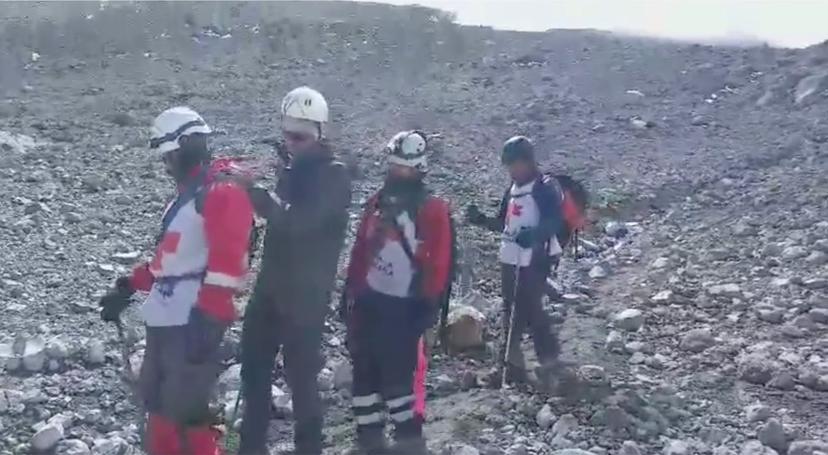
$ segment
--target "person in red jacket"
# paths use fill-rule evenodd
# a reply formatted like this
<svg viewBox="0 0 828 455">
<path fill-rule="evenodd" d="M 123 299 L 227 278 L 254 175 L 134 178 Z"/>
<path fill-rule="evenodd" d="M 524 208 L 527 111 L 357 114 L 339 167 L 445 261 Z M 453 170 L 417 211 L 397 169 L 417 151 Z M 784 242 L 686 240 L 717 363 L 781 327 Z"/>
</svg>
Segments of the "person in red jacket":
<svg viewBox="0 0 828 455">
<path fill-rule="evenodd" d="M 424 183 L 427 143 L 424 134 L 416 131 L 406 131 L 396 135 L 387 146 L 390 167 L 383 188 L 369 200 L 362 216 L 351 255 L 346 286 L 348 339 L 354 370 L 352 409 L 355 415 L 359 448 L 367 454 L 385 453 L 384 414 L 385 409 L 395 426 L 396 451 L 402 454 L 427 453 L 422 427 L 423 421 L 415 415 L 414 376 L 418 361 L 418 344 L 426 329 L 432 325 L 437 312 L 439 299 L 448 283 L 451 257 L 451 239 L 449 206 L 447 202 L 429 194 Z"/>
<path fill-rule="evenodd" d="M 164 212 L 153 259 L 135 268 L 131 276 L 119 278 L 114 290 L 101 299 L 101 316 L 104 321 L 117 322 L 136 290 L 150 293 L 142 306 L 147 335 L 145 355 L 140 374 L 139 391 L 148 415 L 144 449 L 151 455 L 216 455 L 220 453 L 217 441 L 220 435 L 211 425 L 214 419 L 209 410 L 209 400 L 220 370 L 219 348 L 226 328 L 237 318 L 232 298 L 242 284 L 248 269 L 249 240 L 253 221 L 253 210 L 244 185 L 237 179 L 222 177 L 238 170 L 231 160 L 212 160 L 207 147 L 207 136 L 212 130 L 197 113 L 187 107 L 175 107 L 162 112 L 154 121 L 150 148 L 158 152 L 178 188 L 177 195 Z"/>
</svg>

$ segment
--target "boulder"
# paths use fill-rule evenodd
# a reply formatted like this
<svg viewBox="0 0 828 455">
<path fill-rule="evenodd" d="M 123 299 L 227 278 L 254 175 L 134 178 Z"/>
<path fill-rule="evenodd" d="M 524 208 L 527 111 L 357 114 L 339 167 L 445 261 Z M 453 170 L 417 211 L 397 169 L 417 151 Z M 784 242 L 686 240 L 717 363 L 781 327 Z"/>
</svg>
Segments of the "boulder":
<svg viewBox="0 0 828 455">
<path fill-rule="evenodd" d="M 702 328 L 700 329 L 692 329 L 683 335 L 680 342 L 679 347 L 682 350 L 695 353 L 700 353 L 715 345 L 715 340 L 710 329 Z"/>
<path fill-rule="evenodd" d="M 102 340 L 94 339 L 89 341 L 88 345 L 87 345 L 85 358 L 87 363 L 91 365 L 100 365 L 105 363 L 106 359 L 105 348 Z"/>
<path fill-rule="evenodd" d="M 538 425 L 541 429 L 545 430 L 551 427 L 555 422 L 557 418 L 553 412 L 549 404 L 545 404 L 537 414 L 536 417 L 536 421 Z"/>
<path fill-rule="evenodd" d="M 689 444 L 687 442 L 679 440 L 672 440 L 665 446 L 662 453 L 665 455 L 688 455 L 691 453 Z"/>
<path fill-rule="evenodd" d="M 485 321 L 485 316 L 478 310 L 470 306 L 464 305 L 456 305 L 451 310 L 447 322 L 448 343 L 451 350 L 455 352 L 463 351 L 469 349 L 480 348 L 485 345 L 483 337 Z"/>
<path fill-rule="evenodd" d="M 91 453 L 90 449 L 86 443 L 78 439 L 71 439 L 65 440 L 59 443 L 55 452 L 56 455 L 90 455 Z"/>
<path fill-rule="evenodd" d="M 31 445 L 34 450 L 41 452 L 45 452 L 50 451 L 56 447 L 59 442 L 64 438 L 64 430 L 62 426 L 56 423 L 51 424 L 46 424 L 35 433 L 31 440 Z"/>
<path fill-rule="evenodd" d="M 47 359 L 46 345 L 43 339 L 39 337 L 26 340 L 25 347 L 22 357 L 22 365 L 27 371 L 36 372 L 43 370 Z"/>
<path fill-rule="evenodd" d="M 777 451 L 763 445 L 760 441 L 756 440 L 750 440 L 745 443 L 740 451 L 740 455 L 780 455 Z"/>
<path fill-rule="evenodd" d="M 775 450 L 781 453 L 785 453 L 788 445 L 787 437 L 783 425 L 776 418 L 770 418 L 765 424 L 761 426 L 757 434 L 757 438 L 762 444 Z"/>
<path fill-rule="evenodd" d="M 788 449 L 788 455 L 817 455 L 818 452 L 822 452 L 828 455 L 828 443 L 822 441 L 812 440 L 805 440 L 801 441 L 796 441 L 791 443 Z"/>
</svg>

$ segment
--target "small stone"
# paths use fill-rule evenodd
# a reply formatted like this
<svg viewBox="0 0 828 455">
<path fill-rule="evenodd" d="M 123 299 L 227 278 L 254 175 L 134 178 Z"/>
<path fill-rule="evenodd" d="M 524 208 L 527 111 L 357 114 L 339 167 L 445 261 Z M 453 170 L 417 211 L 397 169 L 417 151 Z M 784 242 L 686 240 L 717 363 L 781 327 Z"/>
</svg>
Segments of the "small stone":
<svg viewBox="0 0 828 455">
<path fill-rule="evenodd" d="M 641 451 L 635 441 L 628 440 L 623 442 L 621 447 L 619 451 L 618 450 L 618 455 L 641 455 Z"/>
<path fill-rule="evenodd" d="M 782 259 L 790 261 L 804 258 L 809 254 L 807 249 L 803 247 L 799 246 L 791 246 L 784 249 L 782 253 Z"/>
<path fill-rule="evenodd" d="M 85 360 L 91 365 L 99 365 L 104 364 L 106 360 L 105 349 L 104 345 L 102 341 L 97 339 L 92 339 L 87 346 Z"/>
<path fill-rule="evenodd" d="M 69 440 L 61 441 L 58 446 L 56 450 L 56 455 L 90 455 L 90 450 L 87 444 L 82 441 L 78 439 L 71 439 Z"/>
<path fill-rule="evenodd" d="M 113 436 L 103 439 L 96 439 L 93 444 L 92 451 L 93 455 L 123 455 L 134 454 L 136 453 L 129 443 L 119 436 Z"/>
<path fill-rule="evenodd" d="M 778 390 L 788 390 L 786 391 L 794 390 L 796 386 L 796 382 L 794 376 L 790 373 L 784 371 L 776 373 L 768 383 L 767 386 Z"/>
<path fill-rule="evenodd" d="M 740 286 L 736 284 L 731 283 L 729 284 L 715 285 L 708 288 L 707 291 L 710 295 L 715 297 L 734 298 L 741 298 L 743 294 Z"/>
<path fill-rule="evenodd" d="M 536 421 L 538 425 L 541 429 L 545 430 L 549 428 L 555 423 L 556 417 L 551 408 L 549 404 L 545 404 L 537 414 L 536 417 Z"/>
<path fill-rule="evenodd" d="M 763 445 L 760 441 L 756 440 L 750 440 L 743 445 L 741 450 L 740 455 L 780 455 L 776 451 L 770 448 Z"/>
<path fill-rule="evenodd" d="M 714 449 L 713 450 L 712 455 L 737 455 L 735 451 L 732 450 L 725 446 L 721 446 Z"/>
<path fill-rule="evenodd" d="M 806 263 L 812 266 L 820 266 L 828 264 L 828 254 L 821 251 L 812 251 L 809 256 L 804 259 Z"/>
<path fill-rule="evenodd" d="M 663 305 L 670 304 L 674 302 L 674 294 L 672 290 L 665 290 L 658 293 L 651 298 L 651 301 L 655 304 L 659 304 Z"/>
<path fill-rule="evenodd" d="M 828 324 L 828 308 L 814 308 L 809 311 L 808 315 L 813 322 L 823 324 Z"/>
<path fill-rule="evenodd" d="M 757 354 L 751 354 L 741 359 L 738 366 L 739 375 L 740 379 L 753 384 L 764 385 L 768 383 L 772 378 L 774 372 L 777 367 L 769 359 Z"/>
<path fill-rule="evenodd" d="M 319 373 L 317 377 L 317 381 L 319 390 L 324 391 L 330 391 L 334 389 L 334 375 L 332 371 L 327 368 L 323 368 Z"/>
<path fill-rule="evenodd" d="M 608 351 L 618 353 L 622 353 L 624 350 L 624 341 L 623 337 L 619 331 L 613 330 L 608 334 L 605 345 Z"/>
<path fill-rule="evenodd" d="M 462 445 L 454 446 L 451 450 L 451 455 L 480 455 L 480 452 L 475 448 L 469 445 L 461 444 Z"/>
<path fill-rule="evenodd" d="M 695 353 L 699 353 L 704 351 L 715 345 L 715 340 L 710 329 L 704 328 L 700 329 L 693 329 L 687 332 L 681 339 L 679 347 L 682 350 Z"/>
<path fill-rule="evenodd" d="M 747 407 L 745 411 L 748 422 L 753 423 L 764 421 L 768 419 L 772 416 L 771 409 L 767 406 L 760 404 L 755 404 Z"/>
<path fill-rule="evenodd" d="M 820 452 L 828 455 L 828 443 L 815 440 L 807 440 L 803 441 L 796 441 L 791 443 L 788 451 L 788 455 L 816 455 Z"/>
<path fill-rule="evenodd" d="M 614 316 L 614 323 L 616 328 L 628 331 L 637 331 L 642 327 L 644 320 L 643 314 L 640 310 L 634 309 L 626 309 Z"/>
<path fill-rule="evenodd" d="M 686 455 L 690 454 L 690 448 L 687 442 L 679 440 L 671 440 L 665 447 L 663 451 L 663 455 Z"/>
<path fill-rule="evenodd" d="M 606 278 L 608 275 L 607 271 L 602 267 L 598 265 L 596 265 L 591 269 L 589 273 L 589 277 L 593 279 L 599 279 Z"/>
<path fill-rule="evenodd" d="M 808 289 L 816 290 L 828 288 L 828 278 L 811 278 L 803 281 L 802 285 Z"/>
<path fill-rule="evenodd" d="M 473 307 L 466 305 L 455 305 L 450 312 L 447 321 L 448 344 L 450 349 L 455 352 L 486 346 L 483 337 L 485 321 L 485 317 L 480 311 Z"/>
<path fill-rule="evenodd" d="M 617 238 L 621 238 L 627 235 L 629 231 L 626 225 L 623 223 L 612 221 L 607 223 L 605 227 L 605 233 L 611 237 Z"/>
<path fill-rule="evenodd" d="M 58 424 L 46 424 L 36 432 L 31 441 L 31 445 L 36 451 L 45 452 L 52 450 L 64 436 L 64 430 L 62 426 Z"/>
<path fill-rule="evenodd" d="M 770 418 L 759 430 L 757 436 L 759 440 L 762 444 L 782 453 L 786 452 L 788 444 L 787 437 L 783 426 L 776 418 Z"/>
<path fill-rule="evenodd" d="M 760 320 L 774 324 L 782 324 L 785 313 L 785 310 L 781 308 L 775 307 L 763 307 L 757 309 L 757 316 Z"/>
<path fill-rule="evenodd" d="M 241 364 L 236 364 L 231 366 L 220 375 L 218 382 L 218 389 L 221 393 L 225 393 L 229 391 L 236 391 L 241 389 L 242 380 L 241 377 Z"/>
<path fill-rule="evenodd" d="M 578 427 L 578 423 L 577 419 L 574 415 L 570 414 L 565 414 L 558 419 L 553 426 L 551 431 L 554 438 L 564 438 L 568 435 Z"/>
<path fill-rule="evenodd" d="M 651 268 L 654 269 L 659 270 L 667 268 L 670 264 L 670 259 L 666 257 L 659 257 L 651 264 Z"/>
<path fill-rule="evenodd" d="M 57 360 L 62 360 L 68 357 L 68 349 L 66 345 L 62 340 L 58 339 L 53 339 L 48 342 L 46 346 L 46 351 L 49 358 Z"/>
</svg>

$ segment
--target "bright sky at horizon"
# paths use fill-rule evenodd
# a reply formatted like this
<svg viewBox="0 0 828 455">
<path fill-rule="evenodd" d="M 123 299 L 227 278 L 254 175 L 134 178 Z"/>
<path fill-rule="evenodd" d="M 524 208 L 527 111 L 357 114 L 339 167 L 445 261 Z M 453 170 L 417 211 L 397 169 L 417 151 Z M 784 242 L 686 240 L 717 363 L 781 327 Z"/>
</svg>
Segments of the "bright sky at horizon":
<svg viewBox="0 0 828 455">
<path fill-rule="evenodd" d="M 487 25 L 502 29 L 540 31 L 552 28 L 590 28 L 658 37 L 689 40 L 760 40 L 779 47 L 804 47 L 828 40 L 828 0 L 382 0 L 383 3 L 402 4 L 414 3 L 456 12 L 460 23 L 472 25 Z"/>
</svg>

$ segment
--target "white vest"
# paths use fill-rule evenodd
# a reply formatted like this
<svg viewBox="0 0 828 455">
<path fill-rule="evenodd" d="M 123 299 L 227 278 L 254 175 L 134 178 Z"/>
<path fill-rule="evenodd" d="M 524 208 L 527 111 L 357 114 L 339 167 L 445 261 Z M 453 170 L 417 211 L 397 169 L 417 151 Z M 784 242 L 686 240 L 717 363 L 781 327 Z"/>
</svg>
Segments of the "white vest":
<svg viewBox="0 0 828 455">
<path fill-rule="evenodd" d="M 367 284 L 373 290 L 379 293 L 391 296 L 403 298 L 411 296 L 411 286 L 415 270 L 412 262 L 406 254 L 400 239 L 395 235 L 386 237 L 384 244 L 375 256 L 367 275 Z M 416 236 L 416 226 L 406 211 L 398 216 L 396 221 L 406 238 L 412 250 L 412 254 L 416 254 L 418 243 Z"/>
<path fill-rule="evenodd" d="M 157 248 L 149 269 L 156 280 L 142 308 L 142 313 L 147 326 L 179 326 L 187 324 L 190 311 L 196 303 L 207 265 L 208 249 L 204 226 L 204 219 L 196 210 L 194 198 L 181 207 L 171 222 L 161 242 Z M 178 280 L 173 277 L 190 277 Z"/>
<path fill-rule="evenodd" d="M 533 181 L 525 185 L 519 187 L 514 183 L 511 189 L 504 226 L 504 230 L 501 237 L 500 260 L 503 264 L 525 267 L 531 264 L 533 252 L 531 248 L 521 248 L 515 241 L 519 232 L 524 229 L 537 228 L 540 222 L 540 211 L 531 190 L 537 182 Z M 562 250 L 554 234 L 549 242 L 548 255 L 553 256 L 560 254 Z"/>
</svg>

